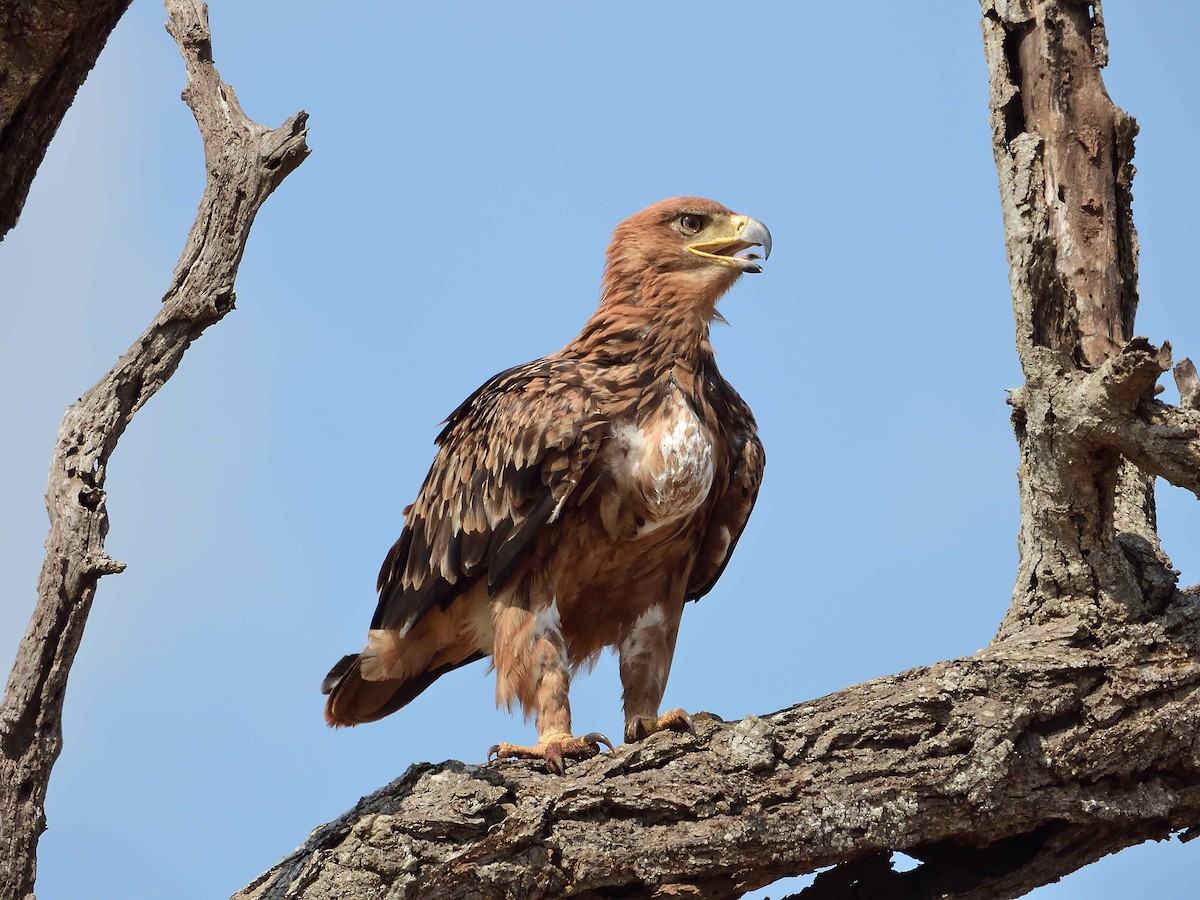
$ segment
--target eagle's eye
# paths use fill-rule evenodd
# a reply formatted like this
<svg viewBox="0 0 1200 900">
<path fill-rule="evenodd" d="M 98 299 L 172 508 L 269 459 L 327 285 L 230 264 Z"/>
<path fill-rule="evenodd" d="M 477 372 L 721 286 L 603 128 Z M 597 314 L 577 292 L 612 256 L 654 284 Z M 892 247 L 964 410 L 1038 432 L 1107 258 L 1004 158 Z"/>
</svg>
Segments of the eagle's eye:
<svg viewBox="0 0 1200 900">
<path fill-rule="evenodd" d="M 679 224 L 682 231 L 686 234 L 693 235 L 699 232 L 704 226 L 704 221 L 701 216 L 694 214 L 684 214 L 679 217 Z"/>
</svg>

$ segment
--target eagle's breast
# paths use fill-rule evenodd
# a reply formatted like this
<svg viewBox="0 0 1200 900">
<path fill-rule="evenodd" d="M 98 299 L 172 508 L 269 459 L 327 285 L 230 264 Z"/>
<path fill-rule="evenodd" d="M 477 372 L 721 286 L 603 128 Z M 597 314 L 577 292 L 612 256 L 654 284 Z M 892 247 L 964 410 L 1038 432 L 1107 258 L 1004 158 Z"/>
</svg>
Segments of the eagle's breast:
<svg viewBox="0 0 1200 900">
<path fill-rule="evenodd" d="M 643 521 L 636 534 L 641 536 L 697 510 L 708 496 L 714 478 L 714 445 L 711 433 L 681 391 L 674 387 L 656 406 L 633 421 L 619 426 L 615 431 L 614 451 L 610 459 L 616 482 L 624 487 Z"/>
</svg>

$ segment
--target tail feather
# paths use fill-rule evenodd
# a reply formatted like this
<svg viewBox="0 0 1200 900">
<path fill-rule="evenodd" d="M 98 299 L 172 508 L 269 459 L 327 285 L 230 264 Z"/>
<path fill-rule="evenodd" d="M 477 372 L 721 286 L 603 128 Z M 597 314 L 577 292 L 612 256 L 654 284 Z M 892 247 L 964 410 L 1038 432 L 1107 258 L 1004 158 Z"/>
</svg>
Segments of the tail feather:
<svg viewBox="0 0 1200 900">
<path fill-rule="evenodd" d="M 405 706 L 443 675 L 460 667 L 483 659 L 487 654 L 476 652 L 466 658 L 402 679 L 365 680 L 361 674 L 362 654 L 351 654 L 343 657 L 330 671 L 321 684 L 322 693 L 329 695 L 325 708 L 325 720 L 331 726 L 350 726 L 378 720 Z"/>
</svg>

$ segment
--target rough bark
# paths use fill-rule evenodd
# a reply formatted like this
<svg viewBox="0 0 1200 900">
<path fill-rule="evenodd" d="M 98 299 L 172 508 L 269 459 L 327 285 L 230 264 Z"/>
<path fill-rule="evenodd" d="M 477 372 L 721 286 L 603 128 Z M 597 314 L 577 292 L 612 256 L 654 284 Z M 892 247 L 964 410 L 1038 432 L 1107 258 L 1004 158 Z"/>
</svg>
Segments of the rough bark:
<svg viewBox="0 0 1200 900">
<path fill-rule="evenodd" d="M 100 576 L 122 572 L 124 565 L 108 557 L 103 546 L 108 524 L 104 489 L 107 463 L 130 420 L 175 371 L 190 344 L 234 307 L 234 280 L 254 217 L 270 193 L 307 156 L 305 114 L 301 111 L 273 130 L 246 118 L 231 88 L 221 81 L 212 60 L 206 8 L 194 0 L 167 0 L 169 30 L 179 46 L 188 72 L 183 97 L 194 112 L 203 139 L 208 177 L 198 214 L 162 304 L 145 332 L 94 387 L 66 411 L 52 456 L 46 500 L 50 523 L 46 558 L 38 583 L 38 600 L 11 673 L 0 710 L 0 891 L 0 898 L 33 898 L 37 842 L 45 827 L 44 802 L 49 773 L 62 747 L 61 712 L 66 685 Z"/>
<path fill-rule="evenodd" d="M 1166 836 L 1200 818 L 1194 728 L 1200 719 L 1199 607 L 1185 597 L 1155 621 L 1126 627 L 1109 644 L 1097 646 L 1080 623 L 1061 620 L 998 643 L 974 656 L 875 680 L 774 714 L 726 724 L 698 715 L 696 736 L 664 733 L 574 766 L 560 779 L 529 763 L 418 765 L 336 821 L 317 829 L 302 847 L 241 893 L 238 900 L 297 898 L 588 897 L 733 897 L 782 877 L 853 860 L 847 870 L 829 872 L 799 897 L 1013 897 L 1130 843 Z M 902 875 L 879 862 L 897 848 L 925 863 Z M 860 884 L 854 895 L 829 887 L 849 879 Z"/>
<path fill-rule="evenodd" d="M 31 183 L 58 126 L 131 0 L 81 0 L 67 4 L 57 0 L 34 0 L 4 4 L 0 11 L 0 240 L 16 225 Z"/>
<path fill-rule="evenodd" d="M 1088 415 L 1087 403 L 1063 411 L 1058 403 L 1065 390 L 1083 389 L 1084 374 L 1099 368 L 1132 337 L 1136 305 L 1137 239 L 1131 212 L 1132 154 L 1136 123 L 1109 100 L 1099 73 L 1107 54 L 1099 4 L 1075 2 L 982 3 L 985 44 L 990 78 L 993 145 L 999 176 L 1016 325 L 1016 344 L 1027 384 L 1012 395 L 1013 420 L 1021 455 L 1018 477 L 1021 505 L 1020 560 L 1013 601 L 1000 633 L 1005 636 L 1060 615 L 1081 615 L 1096 629 L 1146 613 L 1136 573 L 1115 533 L 1135 534 L 1162 566 L 1170 567 L 1157 546 L 1151 481 L 1121 464 L 1114 448 L 1088 438 L 1066 414 Z"/>
<path fill-rule="evenodd" d="M 993 127 L 1023 386 L 1010 398 L 1020 459 L 1020 561 L 1010 609 L 991 646 L 975 655 L 859 685 L 769 716 L 728 724 L 701 719 L 696 736 L 661 735 L 575 766 L 559 780 L 526 763 L 419 765 L 311 836 L 302 847 L 243 891 L 237 898 L 600 897 L 732 897 L 782 877 L 833 866 L 798 896 L 806 898 L 1013 898 L 1131 844 L 1164 837 L 1200 823 L 1200 778 L 1195 737 L 1200 705 L 1200 611 L 1195 590 L 1181 591 L 1156 533 L 1153 475 L 1200 494 L 1200 382 L 1188 363 L 1175 371 L 1184 400 L 1178 408 L 1154 400 L 1155 382 L 1170 366 L 1170 350 L 1135 338 L 1137 239 L 1130 214 L 1134 121 L 1111 103 L 1099 74 L 1108 54 L 1101 5 L 1071 0 L 981 0 Z M 923 863 L 907 873 L 892 871 L 889 853 L 900 849 Z"/>
</svg>

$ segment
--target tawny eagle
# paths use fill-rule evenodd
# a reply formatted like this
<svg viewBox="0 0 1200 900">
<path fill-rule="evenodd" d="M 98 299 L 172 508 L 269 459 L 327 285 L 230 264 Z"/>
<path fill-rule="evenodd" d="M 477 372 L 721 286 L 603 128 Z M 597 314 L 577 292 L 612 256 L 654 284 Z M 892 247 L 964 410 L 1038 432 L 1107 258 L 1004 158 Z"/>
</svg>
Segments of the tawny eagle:
<svg viewBox="0 0 1200 900">
<path fill-rule="evenodd" d="M 378 601 L 365 650 L 341 659 L 324 681 L 330 725 L 354 725 L 379 719 L 405 706 L 444 673 L 489 656 L 495 670 L 497 702 L 536 717 L 537 747 L 497 744 L 494 755 L 545 759 L 548 768 L 561 773 L 564 759 L 593 756 L 606 741 L 600 734 L 573 737 L 568 693 L 572 673 L 611 646 L 618 652 L 627 741 L 638 740 L 662 728 L 691 728 L 682 709 L 659 715 L 684 604 L 710 592 L 730 557 L 756 500 L 765 459 L 751 410 L 718 371 L 708 333 L 721 297 L 743 273 L 758 273 L 772 243 L 766 226 L 710 200 L 686 197 L 660 201 L 617 225 L 608 251 L 599 304 L 579 336 L 553 355 L 498 373 L 453 411 L 437 439 L 438 453 L 378 578 Z"/>
</svg>

